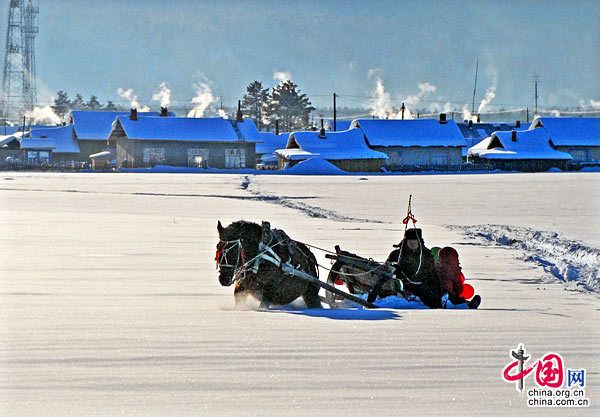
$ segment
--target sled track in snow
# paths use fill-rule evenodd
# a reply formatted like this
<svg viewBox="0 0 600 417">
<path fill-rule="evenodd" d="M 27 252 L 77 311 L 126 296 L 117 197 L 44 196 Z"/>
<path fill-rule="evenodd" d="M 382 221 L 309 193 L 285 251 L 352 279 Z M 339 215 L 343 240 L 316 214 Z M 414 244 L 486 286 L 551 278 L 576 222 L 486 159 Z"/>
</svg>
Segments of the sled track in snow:
<svg viewBox="0 0 600 417">
<path fill-rule="evenodd" d="M 470 238 L 492 245 L 514 248 L 522 252 L 521 259 L 537 264 L 554 277 L 567 284 L 569 289 L 592 292 L 600 296 L 600 249 L 587 245 L 583 242 L 563 238 L 560 234 L 554 232 L 540 231 L 528 228 L 503 225 L 485 225 L 467 226 L 447 225 L 446 227 L 452 230 L 458 230 Z"/>
<path fill-rule="evenodd" d="M 248 192 L 257 199 L 264 201 L 268 203 L 275 204 L 299 211 L 308 216 L 314 218 L 321 218 L 341 222 L 383 223 L 382 221 L 345 216 L 335 211 L 324 209 L 320 207 L 311 205 L 298 201 L 292 201 L 302 199 L 298 197 L 288 197 L 265 194 L 250 188 L 251 182 L 250 178 L 248 176 L 244 176 L 240 188 Z"/>
</svg>

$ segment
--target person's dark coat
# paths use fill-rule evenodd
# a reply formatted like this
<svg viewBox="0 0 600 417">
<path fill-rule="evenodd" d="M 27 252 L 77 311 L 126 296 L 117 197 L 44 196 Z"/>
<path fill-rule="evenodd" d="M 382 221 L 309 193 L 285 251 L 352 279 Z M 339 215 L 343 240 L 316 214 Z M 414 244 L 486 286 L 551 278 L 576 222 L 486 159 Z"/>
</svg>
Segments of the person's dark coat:
<svg viewBox="0 0 600 417">
<path fill-rule="evenodd" d="M 434 258 L 431 252 L 425 245 L 419 229 L 408 229 L 404 239 L 398 246 L 398 248 L 391 252 L 387 260 L 396 263 L 396 276 L 402 280 L 405 290 L 418 296 L 423 303 L 431 308 L 442 308 L 442 303 L 441 299 L 445 291 L 439 278 L 436 271 Z M 416 238 L 420 241 L 420 246 L 415 250 L 410 249 L 407 244 L 407 240 Z"/>
</svg>

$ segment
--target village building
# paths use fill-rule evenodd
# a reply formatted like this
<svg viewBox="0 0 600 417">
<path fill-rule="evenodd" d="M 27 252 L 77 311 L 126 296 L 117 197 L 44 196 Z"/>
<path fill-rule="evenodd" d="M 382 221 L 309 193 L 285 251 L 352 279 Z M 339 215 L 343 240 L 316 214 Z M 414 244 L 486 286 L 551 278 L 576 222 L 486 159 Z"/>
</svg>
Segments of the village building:
<svg viewBox="0 0 600 417">
<path fill-rule="evenodd" d="M 255 167 L 255 142 L 244 138 L 235 121 L 219 118 L 138 117 L 133 111 L 129 116 L 118 116 L 108 138 L 108 145 L 115 148 L 117 167 L 130 168 L 148 167 L 156 165 L 195 167 L 230 168 Z"/>
<path fill-rule="evenodd" d="M 572 158 L 570 154 L 555 150 L 552 145 L 552 140 L 546 131 L 542 129 L 532 129 L 523 131 L 496 132 L 468 150 L 468 154 L 475 162 L 488 163 L 492 168 L 510 171 L 540 172 L 553 168 L 566 169 L 569 162 Z"/>
<path fill-rule="evenodd" d="M 279 161 L 279 169 L 289 168 L 301 161 L 315 157 L 319 157 L 348 172 L 379 172 L 384 164 L 387 157 L 384 153 L 370 149 L 366 143 L 362 131 L 358 129 L 332 132 L 323 130 L 317 131 L 302 131 L 290 133 L 286 147 L 275 151 Z"/>
<path fill-rule="evenodd" d="M 9 166 L 16 162 L 16 161 L 20 160 L 21 154 L 20 144 L 22 133 L 16 131 L 11 134 L 4 135 L 0 135 L 0 166 L 3 167 Z"/>
<path fill-rule="evenodd" d="M 241 121 L 236 123 L 238 128 L 245 139 L 256 142 L 255 152 L 256 156 L 256 167 L 264 169 L 276 169 L 278 161 L 277 157 L 274 152 L 278 149 L 285 148 L 289 137 L 289 132 L 285 132 L 279 133 L 259 131 L 254 122 L 251 118 L 246 118 Z"/>
<path fill-rule="evenodd" d="M 530 124 L 528 123 L 522 123 L 518 120 L 514 123 L 485 123 L 469 121 L 461 122 L 456 122 L 465 140 L 465 145 L 462 152 L 463 158 L 467 158 L 468 150 L 469 149 L 498 131 L 527 130 Z"/>
<path fill-rule="evenodd" d="M 80 147 L 79 161 L 90 162 L 90 156 L 103 152 L 112 152 L 114 156 L 114 149 L 110 149 L 107 145 L 107 140 L 109 135 L 112 130 L 112 125 L 116 118 L 120 116 L 127 116 L 131 112 L 105 111 L 72 111 L 70 121 L 74 130 L 74 135 Z M 137 112 L 137 117 L 151 117 L 164 116 L 173 117 L 175 114 L 162 108 L 161 113 L 157 112 Z"/>
<path fill-rule="evenodd" d="M 571 164 L 577 165 L 590 164 L 596 164 L 600 163 L 600 118 L 578 117 L 535 117 L 531 125 L 531 129 L 542 129 L 548 134 L 552 141 L 552 145 L 556 150 L 569 153 L 573 157 Z"/>
<path fill-rule="evenodd" d="M 75 164 L 80 161 L 80 150 L 79 145 L 75 139 L 72 124 L 67 126 L 49 127 L 43 128 L 39 127 L 31 130 L 21 139 L 22 160 L 32 164 L 48 163 L 67 164 Z"/>
<path fill-rule="evenodd" d="M 441 114 L 440 120 L 432 119 L 413 119 L 409 120 L 385 119 L 357 119 L 352 122 L 352 127 L 361 129 L 369 147 L 386 154 L 388 158 L 385 167 L 391 170 L 436 169 L 452 169 L 462 164 L 462 150 L 465 145 L 465 139 L 455 122 L 446 120 L 445 114 Z"/>
</svg>

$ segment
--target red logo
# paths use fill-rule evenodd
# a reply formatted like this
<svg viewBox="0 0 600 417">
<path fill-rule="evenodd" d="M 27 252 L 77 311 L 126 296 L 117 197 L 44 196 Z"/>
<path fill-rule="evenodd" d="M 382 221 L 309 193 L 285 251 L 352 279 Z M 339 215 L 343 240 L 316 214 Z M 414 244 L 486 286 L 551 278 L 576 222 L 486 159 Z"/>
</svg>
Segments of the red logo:
<svg viewBox="0 0 600 417">
<path fill-rule="evenodd" d="M 503 379 L 507 382 L 516 382 L 516 388 L 519 392 L 523 392 L 524 380 L 535 368 L 535 382 L 539 387 L 560 388 L 563 384 L 564 376 L 563 359 L 559 354 L 553 353 L 549 353 L 525 369 L 525 364 L 530 358 L 525 352 L 523 345 L 519 345 L 518 350 L 511 350 L 511 358 L 516 359 L 505 367 L 502 373 Z"/>
</svg>

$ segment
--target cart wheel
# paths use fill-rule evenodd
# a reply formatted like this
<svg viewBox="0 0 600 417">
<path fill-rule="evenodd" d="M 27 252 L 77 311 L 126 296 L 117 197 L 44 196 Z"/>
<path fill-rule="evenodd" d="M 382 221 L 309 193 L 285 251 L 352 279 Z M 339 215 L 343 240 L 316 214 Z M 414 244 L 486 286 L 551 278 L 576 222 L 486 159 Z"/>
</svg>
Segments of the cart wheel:
<svg viewBox="0 0 600 417">
<path fill-rule="evenodd" d="M 341 305 L 344 300 L 344 297 L 334 294 L 327 290 L 325 290 L 325 302 L 329 305 L 331 309 L 341 308 Z M 346 282 L 342 279 L 339 276 L 336 272 L 330 271 L 330 272 L 327 278 L 327 283 L 333 286 L 338 285 L 342 285 L 348 287 Z"/>
</svg>

